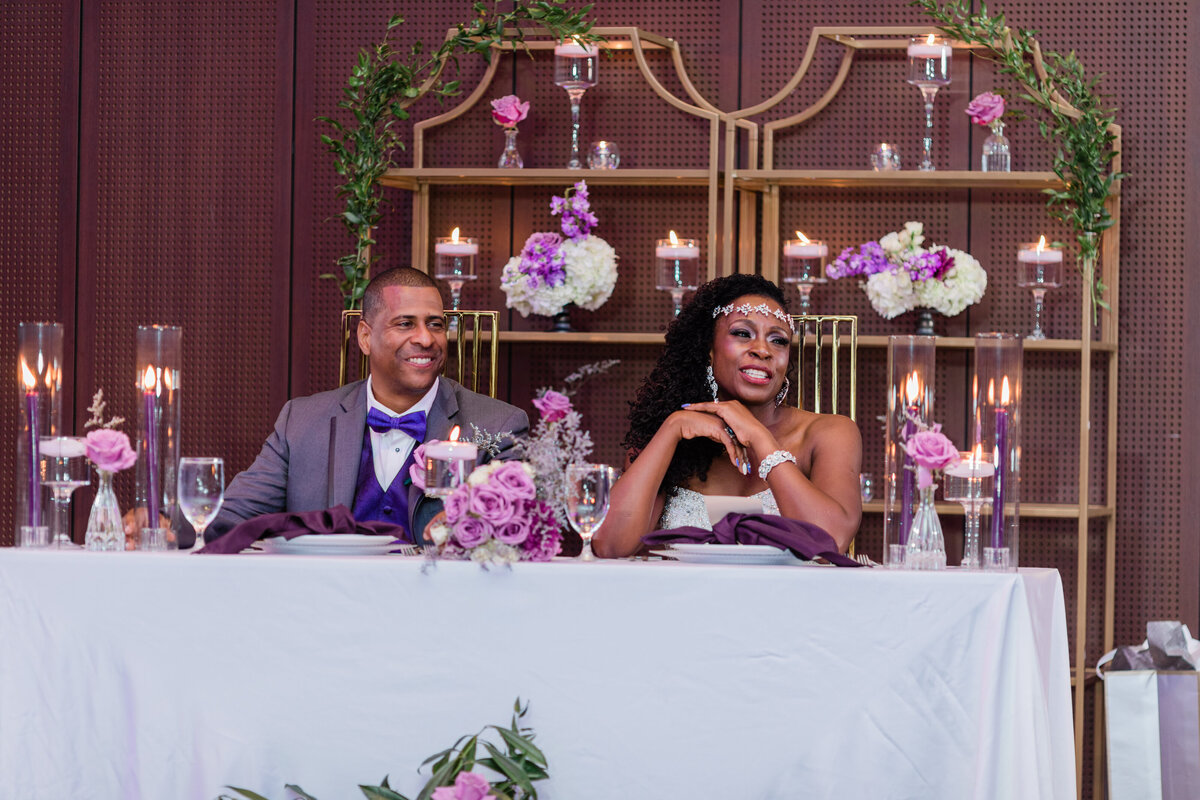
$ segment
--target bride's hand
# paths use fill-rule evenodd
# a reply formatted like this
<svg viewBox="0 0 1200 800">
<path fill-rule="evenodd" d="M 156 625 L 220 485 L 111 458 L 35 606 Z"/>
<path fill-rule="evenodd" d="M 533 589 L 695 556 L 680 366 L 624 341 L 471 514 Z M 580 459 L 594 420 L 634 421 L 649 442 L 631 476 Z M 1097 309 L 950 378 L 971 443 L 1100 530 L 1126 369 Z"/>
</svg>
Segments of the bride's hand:
<svg viewBox="0 0 1200 800">
<path fill-rule="evenodd" d="M 686 410 L 701 412 L 718 417 L 730 432 L 731 436 L 742 445 L 742 452 L 759 460 L 767 454 L 780 448 L 773 434 L 740 401 L 730 400 L 690 404 Z"/>
<path fill-rule="evenodd" d="M 741 474 L 748 475 L 750 468 L 749 455 L 745 446 L 731 426 L 718 414 L 700 407 L 718 405 L 712 402 L 703 404 L 694 404 L 672 414 L 680 440 L 687 439 L 706 438 L 724 446 L 730 461 Z"/>
</svg>

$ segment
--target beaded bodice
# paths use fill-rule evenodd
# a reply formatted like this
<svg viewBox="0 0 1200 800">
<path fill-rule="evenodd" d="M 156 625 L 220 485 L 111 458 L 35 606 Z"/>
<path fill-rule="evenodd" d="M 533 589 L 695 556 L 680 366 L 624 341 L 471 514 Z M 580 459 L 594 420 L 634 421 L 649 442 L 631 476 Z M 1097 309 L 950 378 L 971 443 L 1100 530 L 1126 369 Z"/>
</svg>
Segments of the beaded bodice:
<svg viewBox="0 0 1200 800">
<path fill-rule="evenodd" d="M 689 526 L 712 530 L 705 502 L 705 495 L 689 489 L 679 488 L 674 496 L 668 497 L 658 524 L 658 529 L 668 529 Z M 761 502 L 763 514 L 779 514 L 778 506 L 770 489 L 749 496 Z"/>
</svg>

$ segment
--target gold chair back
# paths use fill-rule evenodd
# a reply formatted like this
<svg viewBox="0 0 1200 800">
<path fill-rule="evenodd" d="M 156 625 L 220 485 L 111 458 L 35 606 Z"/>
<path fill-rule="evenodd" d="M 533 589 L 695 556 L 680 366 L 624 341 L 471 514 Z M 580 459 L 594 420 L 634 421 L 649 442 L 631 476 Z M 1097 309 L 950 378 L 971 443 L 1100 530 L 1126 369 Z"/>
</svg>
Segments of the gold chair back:
<svg viewBox="0 0 1200 800">
<path fill-rule="evenodd" d="M 486 370 L 486 392 L 489 397 L 496 398 L 498 385 L 499 348 L 498 311 L 446 310 L 449 344 L 448 362 L 445 373 L 473 391 L 483 393 L 480 387 Z M 366 378 L 369 373 L 368 358 L 357 345 L 357 330 L 361 315 L 361 310 L 344 310 L 342 314 L 342 337 L 339 370 L 339 387 L 350 381 Z M 357 361 L 357 375 L 351 378 L 351 367 Z"/>
<path fill-rule="evenodd" d="M 843 413 L 856 422 L 857 384 L 857 349 L 858 319 L 852 315 L 791 315 L 797 330 L 797 406 L 818 413 Z M 846 411 L 841 410 L 842 384 L 840 379 L 847 380 Z"/>
</svg>

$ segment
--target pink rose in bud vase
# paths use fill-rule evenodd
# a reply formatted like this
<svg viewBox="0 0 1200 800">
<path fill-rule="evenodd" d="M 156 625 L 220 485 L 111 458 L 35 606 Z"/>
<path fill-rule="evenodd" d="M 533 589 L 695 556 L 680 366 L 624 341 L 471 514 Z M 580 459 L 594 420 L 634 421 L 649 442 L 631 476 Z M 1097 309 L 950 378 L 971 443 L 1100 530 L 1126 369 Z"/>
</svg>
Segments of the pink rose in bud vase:
<svg viewBox="0 0 1200 800">
<path fill-rule="evenodd" d="M 918 465 L 918 487 L 924 489 L 932 486 L 932 470 L 940 470 L 959 460 L 960 457 L 956 447 L 950 439 L 938 431 L 926 430 L 915 433 L 905 443 L 906 454 Z"/>
<path fill-rule="evenodd" d="M 965 111 L 974 123 L 981 125 L 989 125 L 1000 118 L 1005 113 L 1005 102 L 1002 96 L 989 92 L 984 92 L 975 97 L 969 104 Z"/>
<path fill-rule="evenodd" d="M 131 446 L 129 438 L 125 433 L 111 429 L 98 429 L 88 433 L 86 437 L 87 456 L 98 470 L 114 473 L 135 465 L 137 457 Z"/>
<path fill-rule="evenodd" d="M 517 95 L 509 95 L 491 101 L 493 119 L 498 124 L 506 128 L 514 127 L 526 118 L 530 106 L 529 102 L 522 103 Z"/>
<path fill-rule="evenodd" d="M 549 389 L 540 398 L 535 398 L 532 402 L 547 422 L 553 422 L 565 418 L 572 407 L 570 399 L 565 395 Z"/>
</svg>

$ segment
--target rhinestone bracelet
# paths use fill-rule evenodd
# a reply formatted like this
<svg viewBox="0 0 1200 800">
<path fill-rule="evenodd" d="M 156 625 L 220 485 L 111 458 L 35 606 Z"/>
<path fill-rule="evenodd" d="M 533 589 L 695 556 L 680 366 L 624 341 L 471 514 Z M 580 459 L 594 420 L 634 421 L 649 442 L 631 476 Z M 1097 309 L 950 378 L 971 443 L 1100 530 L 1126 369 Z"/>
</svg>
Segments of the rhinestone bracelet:
<svg viewBox="0 0 1200 800">
<path fill-rule="evenodd" d="M 769 474 L 775 467 L 785 462 L 797 463 L 797 459 L 791 452 L 784 450 L 777 450 L 772 453 L 762 460 L 758 469 L 758 475 L 761 480 L 766 481 Z"/>
</svg>

